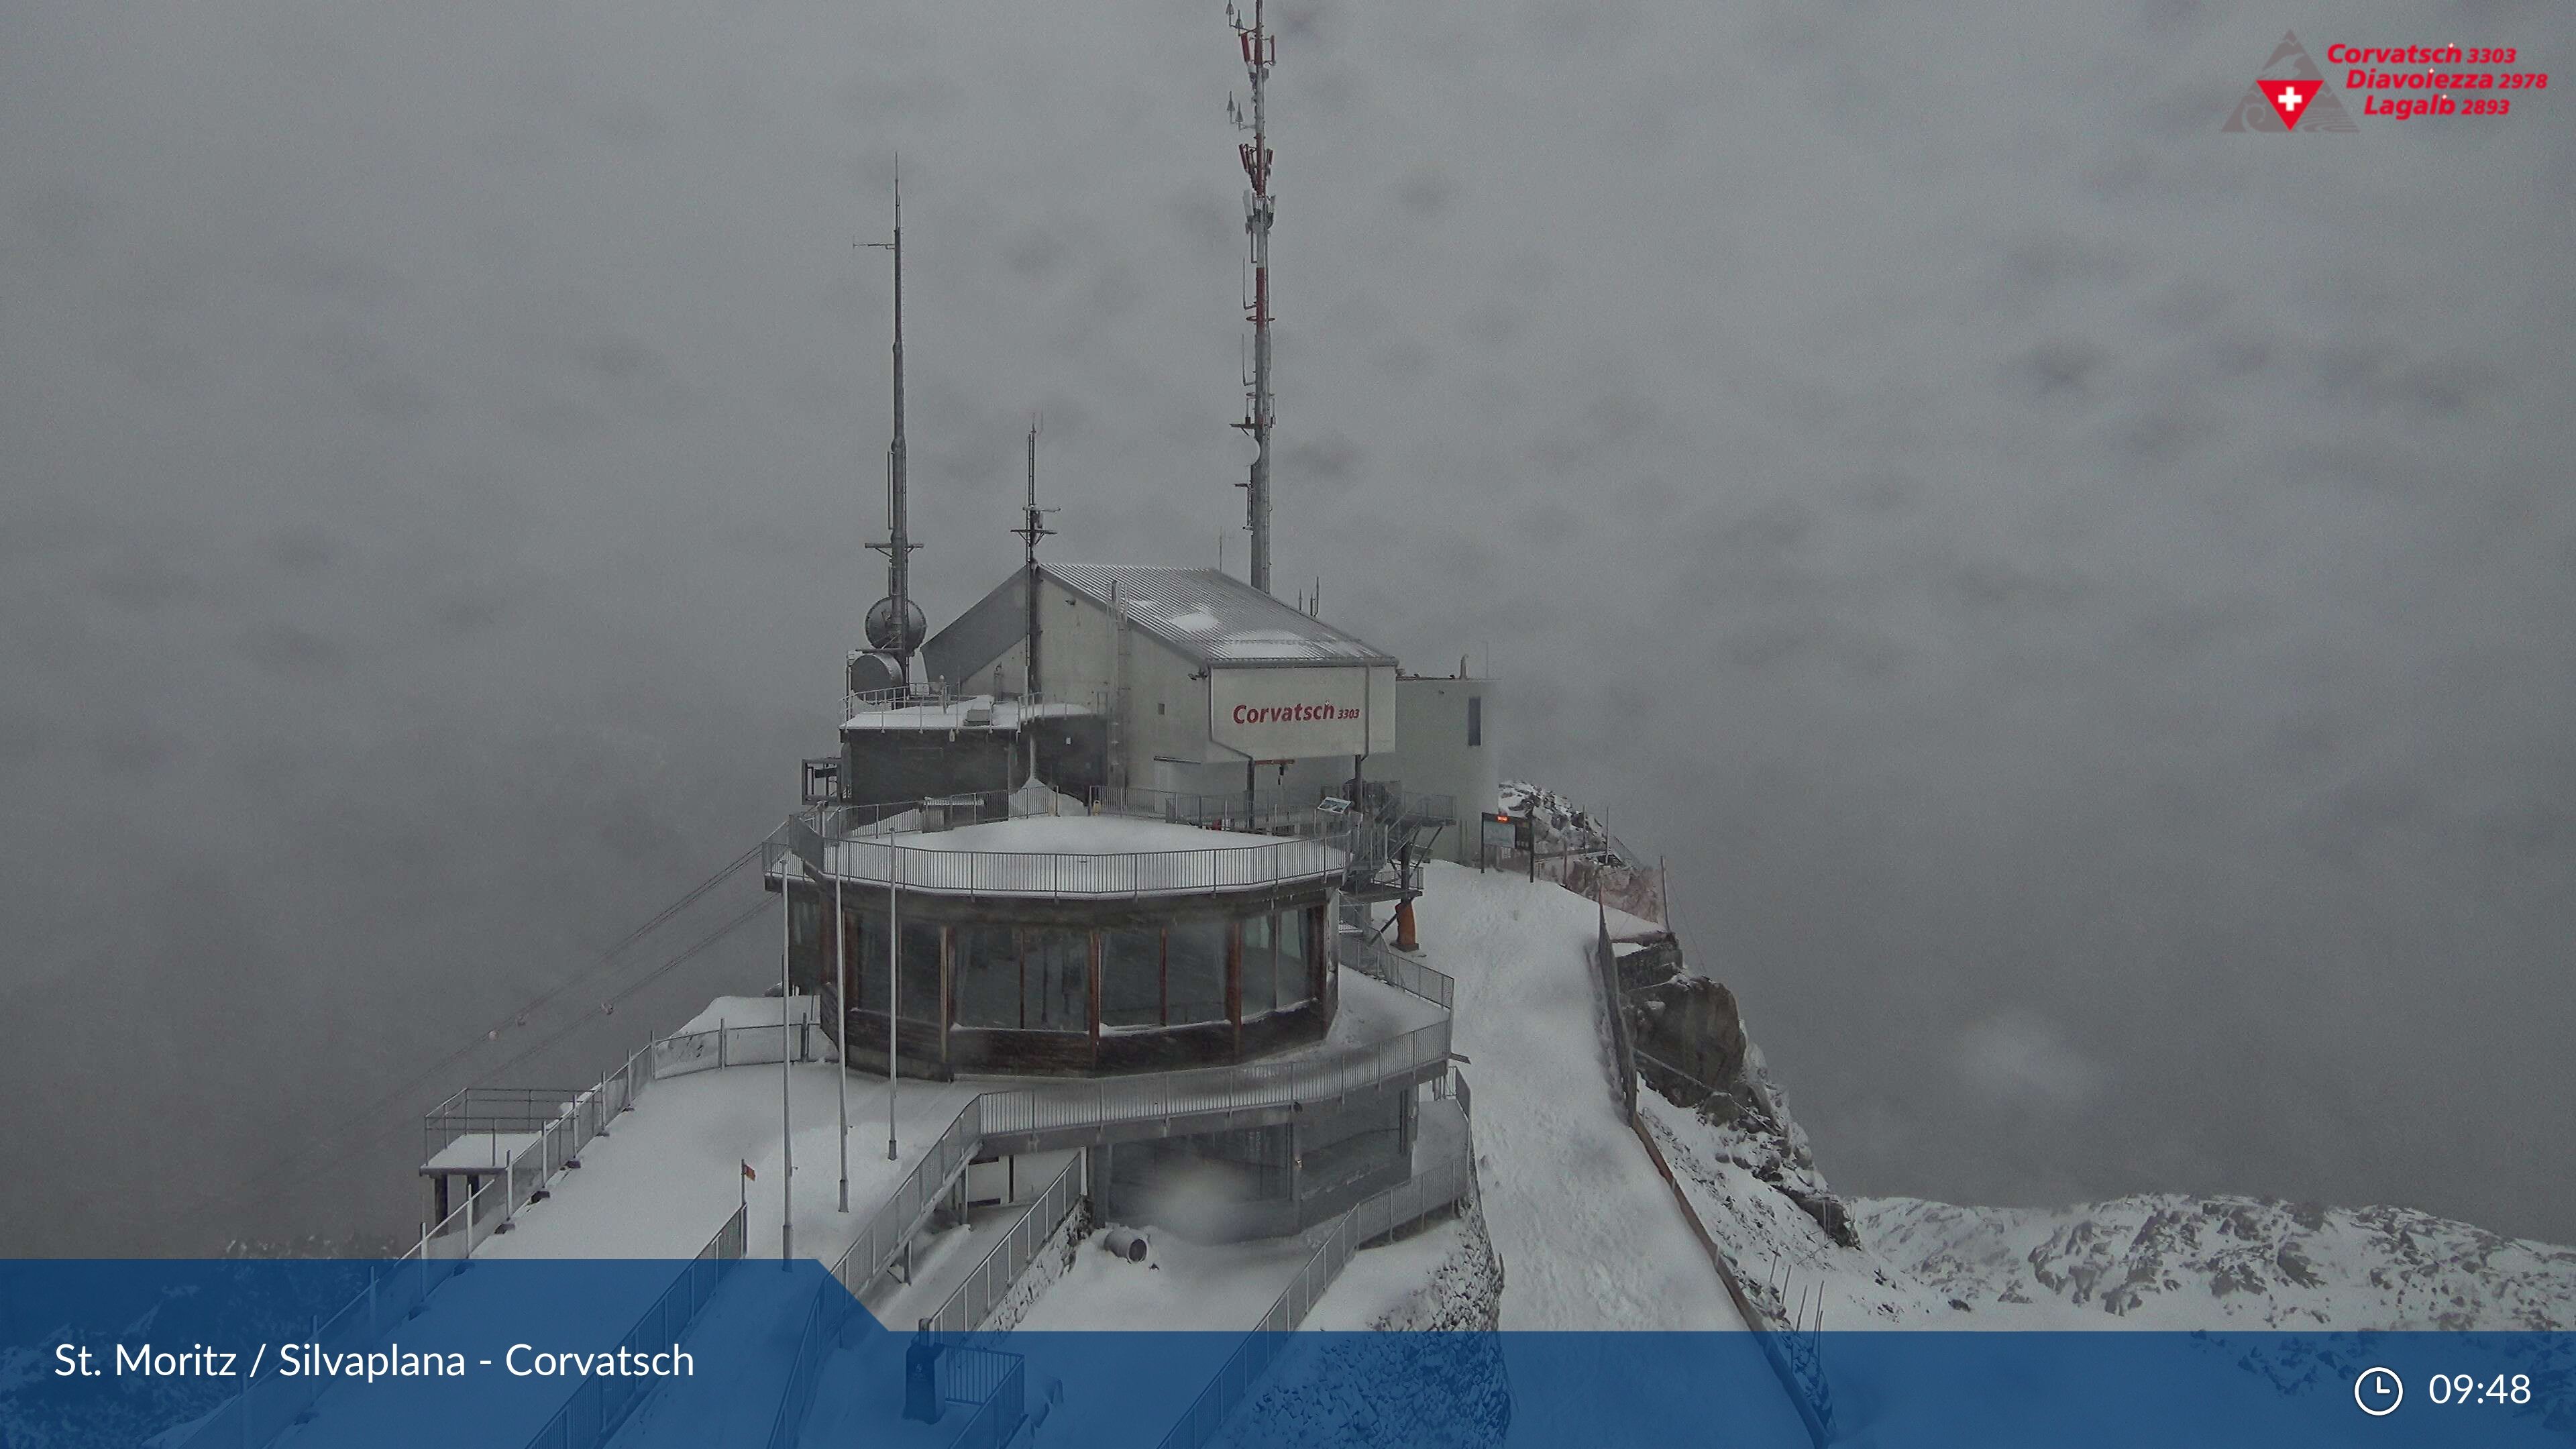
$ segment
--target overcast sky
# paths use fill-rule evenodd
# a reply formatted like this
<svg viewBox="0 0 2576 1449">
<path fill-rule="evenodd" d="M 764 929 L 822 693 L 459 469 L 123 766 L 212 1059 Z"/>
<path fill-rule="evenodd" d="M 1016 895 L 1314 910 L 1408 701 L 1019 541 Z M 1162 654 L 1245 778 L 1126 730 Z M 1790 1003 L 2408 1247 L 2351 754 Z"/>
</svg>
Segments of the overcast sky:
<svg viewBox="0 0 2576 1449">
<path fill-rule="evenodd" d="M 2505 44 L 2576 82 L 2576 20 L 2553 4 L 2062 7 L 1560 0 L 1480 6 L 1283 3 L 1276 116 L 1280 579 L 1321 579 L 1327 616 L 1435 671 L 1468 654 L 1502 680 L 1504 767 L 1598 804 L 1634 848 L 1667 854 L 1686 945 L 1737 991 L 1840 1188 L 2016 1204 L 2172 1189 L 2411 1204 L 2511 1233 L 2576 1241 L 2576 499 L 2576 95 L 2532 94 L 2507 119 L 2364 120 L 2350 136 L 2221 135 L 2218 127 L 2287 28 L 2307 42 Z M 1216 2 L 701 4 L 0 4 L 0 1091 L 0 1252 L 151 1251 L 413 1218 L 407 1097 L 311 1182 L 272 1169 L 722 864 L 792 804 L 797 756 L 829 748 L 840 657 L 879 586 L 888 296 L 878 240 L 902 153 L 920 592 L 936 624 L 1011 565 L 1022 428 L 1040 410 L 1056 559 L 1203 565 L 1240 516 L 1240 181 L 1223 105 L 1242 78 Z M 766 958 L 753 944 L 596 1024 L 584 1071 Z"/>
</svg>

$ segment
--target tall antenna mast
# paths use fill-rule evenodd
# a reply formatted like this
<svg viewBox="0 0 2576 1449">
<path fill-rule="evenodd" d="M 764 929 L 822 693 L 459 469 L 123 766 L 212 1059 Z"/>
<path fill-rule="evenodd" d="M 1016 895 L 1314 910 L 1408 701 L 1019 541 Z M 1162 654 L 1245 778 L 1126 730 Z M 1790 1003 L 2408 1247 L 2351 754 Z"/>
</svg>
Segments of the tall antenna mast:
<svg viewBox="0 0 2576 1449">
<path fill-rule="evenodd" d="M 1027 487 L 1023 526 L 1013 531 L 1024 539 L 1027 597 L 1025 691 L 1033 695 L 1040 691 L 1040 579 L 1036 553 L 1038 541 L 1056 532 L 1043 524 L 1043 516 L 1058 510 L 1039 508 L 1037 500 L 1037 443 L 1040 419 L 1033 419 L 1027 438 Z"/>
<path fill-rule="evenodd" d="M 1253 0 L 1253 18 L 1248 26 L 1231 3 L 1227 9 L 1250 80 L 1251 108 L 1248 122 L 1241 108 L 1229 101 L 1229 111 L 1238 128 L 1249 128 L 1253 139 L 1237 148 L 1251 187 L 1246 196 L 1246 226 L 1253 283 L 1249 312 L 1253 328 L 1252 376 L 1247 382 L 1248 414 L 1237 426 L 1250 433 L 1257 447 L 1247 482 L 1247 528 L 1251 536 L 1250 583 L 1266 593 L 1271 587 L 1271 547 L 1270 438 L 1274 415 L 1271 375 L 1270 299 L 1268 281 L 1268 243 L 1274 215 L 1269 179 L 1273 154 L 1266 143 L 1266 79 L 1275 61 L 1275 39 L 1265 31 L 1262 0 Z"/>
<path fill-rule="evenodd" d="M 887 458 L 888 541 L 868 545 L 889 560 L 887 596 L 869 611 L 865 628 L 871 645 L 894 656 L 903 684 L 911 684 L 911 659 L 926 634 L 926 618 L 909 597 L 909 555 L 920 547 L 910 542 L 908 528 L 907 449 L 905 427 L 902 310 L 902 269 L 899 160 L 893 183 L 893 229 L 891 242 L 866 244 L 891 251 L 893 268 L 893 335 L 892 350 L 893 432 Z"/>
</svg>

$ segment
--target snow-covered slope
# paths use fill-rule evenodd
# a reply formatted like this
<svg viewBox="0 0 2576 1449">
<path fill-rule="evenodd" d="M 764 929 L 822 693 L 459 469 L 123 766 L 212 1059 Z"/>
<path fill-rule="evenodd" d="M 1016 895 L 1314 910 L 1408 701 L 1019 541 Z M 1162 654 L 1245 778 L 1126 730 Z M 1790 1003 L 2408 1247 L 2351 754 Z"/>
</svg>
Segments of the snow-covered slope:
<svg viewBox="0 0 2576 1449">
<path fill-rule="evenodd" d="M 1488 1229 L 1507 1270 L 1499 1318 L 1504 1329 L 1727 1329 L 1743 1327 L 1712 1271 L 1690 1272 L 1707 1261 L 1668 1189 L 1621 1117 L 1599 1027 L 1599 996 L 1587 963 L 1599 925 L 1594 905 L 1550 883 L 1434 863 L 1417 907 L 1425 958 L 1457 978 L 1453 1039 L 1473 1090 L 1478 1172 Z"/>
</svg>

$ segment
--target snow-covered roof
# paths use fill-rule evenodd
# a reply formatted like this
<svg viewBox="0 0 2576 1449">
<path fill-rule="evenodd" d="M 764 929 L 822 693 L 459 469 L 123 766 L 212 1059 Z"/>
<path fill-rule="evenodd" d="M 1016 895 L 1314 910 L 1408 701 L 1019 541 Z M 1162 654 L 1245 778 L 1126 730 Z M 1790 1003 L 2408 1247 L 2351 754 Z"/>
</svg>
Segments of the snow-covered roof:
<svg viewBox="0 0 2576 1449">
<path fill-rule="evenodd" d="M 1347 852 L 1320 840 L 1217 830 L 1144 818 L 1079 814 L 1040 814 L 923 831 L 917 813 L 822 845 L 827 879 L 941 894 L 1044 897 L 1126 897 L 1223 892 L 1322 881 L 1344 870 Z M 771 862 L 765 878 L 776 881 L 780 864 Z"/>
<path fill-rule="evenodd" d="M 1095 565 L 1044 565 L 1041 570 L 1057 583 L 1109 609 L 1114 592 L 1117 606 L 1136 627 L 1201 664 L 1237 667 L 1354 664 L 1393 666 L 1397 659 L 1353 635 L 1317 620 L 1240 580 L 1213 569 Z"/>
<path fill-rule="evenodd" d="M 896 842 L 907 851 L 1101 855 L 1256 848 L 1284 844 L 1281 838 L 1131 817 L 1080 815 L 1036 815 L 964 825 L 945 830 L 902 834 Z"/>
<path fill-rule="evenodd" d="M 857 712 L 844 722 L 843 730 L 912 730 L 946 732 L 987 729 L 1006 732 L 1020 729 L 1023 720 L 1081 715 L 1090 711 L 1075 703 L 1004 698 L 984 695 L 961 697 L 934 704 L 889 705 Z"/>
</svg>

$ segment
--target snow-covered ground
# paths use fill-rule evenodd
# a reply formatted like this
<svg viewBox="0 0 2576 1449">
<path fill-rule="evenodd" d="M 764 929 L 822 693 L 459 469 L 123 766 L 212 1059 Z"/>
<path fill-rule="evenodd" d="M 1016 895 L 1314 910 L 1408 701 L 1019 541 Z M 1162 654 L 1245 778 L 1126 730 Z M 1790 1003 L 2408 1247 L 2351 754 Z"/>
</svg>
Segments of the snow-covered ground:
<svg viewBox="0 0 2576 1449">
<path fill-rule="evenodd" d="M 980 1087 L 903 1080 L 896 1095 L 900 1160 L 886 1160 L 883 1083 L 854 1076 L 849 1082 L 851 1210 L 838 1211 L 839 1145 L 835 1066 L 808 1062 L 787 1069 L 789 1090 L 783 1092 L 778 1064 L 709 1070 L 657 1082 L 582 1153 L 583 1167 L 558 1176 L 547 1201 L 520 1208 L 514 1231 L 487 1239 L 476 1256 L 501 1258 L 694 1257 L 743 1201 L 748 1203 L 748 1257 L 778 1256 L 784 1171 L 782 1096 L 787 1097 L 794 1127 L 796 1253 L 831 1264 L 844 1252 L 876 1205 L 904 1177 Z M 742 1178 L 744 1161 L 757 1176 Z"/>
<path fill-rule="evenodd" d="M 774 995 L 761 996 L 717 996 L 671 1036 L 685 1036 L 716 1031 L 720 1028 L 777 1027 L 784 1014 L 789 1021 L 799 1023 L 818 1020 L 818 999 L 806 995 L 784 998 Z M 782 1014 L 782 1001 L 787 1004 Z"/>
<path fill-rule="evenodd" d="M 1019 1332 L 1105 1330 L 1241 1333 L 1256 1323 L 1312 1254 L 1313 1245 L 1295 1237 L 1216 1245 L 1193 1243 L 1167 1230 L 1146 1224 L 1150 1251 L 1145 1263 L 1128 1262 L 1106 1252 L 1097 1233 L 1077 1251 L 1072 1268 L 1022 1317 Z"/>
<path fill-rule="evenodd" d="M 1744 1327 L 1661 1177 L 1623 1120 L 1612 1090 L 1589 956 L 1599 925 L 1595 906 L 1554 884 L 1434 862 L 1415 910 L 1426 960 L 1457 979 L 1453 1041 L 1468 1064 L 1486 1222 L 1507 1270 L 1500 1325 L 1507 1329 L 1735 1329 Z"/>
</svg>

